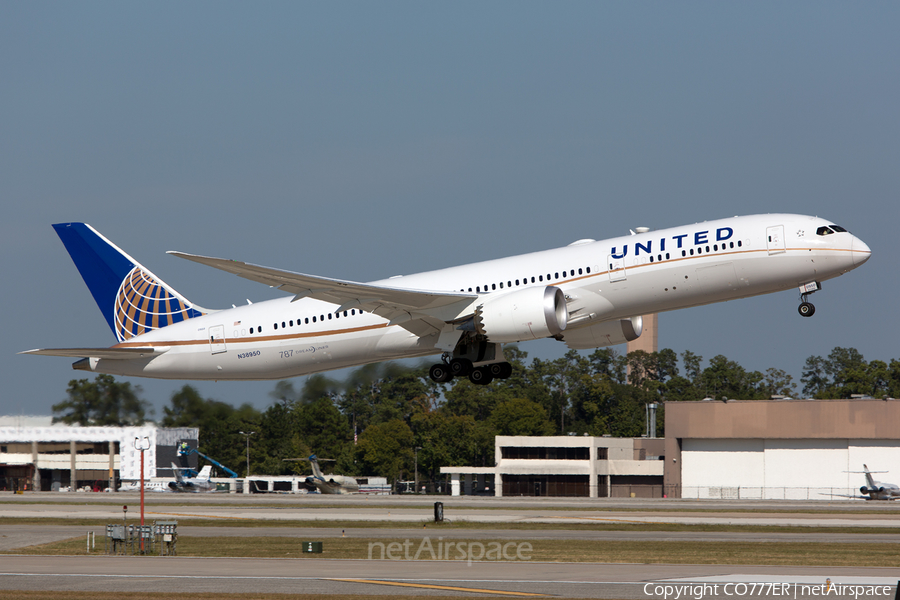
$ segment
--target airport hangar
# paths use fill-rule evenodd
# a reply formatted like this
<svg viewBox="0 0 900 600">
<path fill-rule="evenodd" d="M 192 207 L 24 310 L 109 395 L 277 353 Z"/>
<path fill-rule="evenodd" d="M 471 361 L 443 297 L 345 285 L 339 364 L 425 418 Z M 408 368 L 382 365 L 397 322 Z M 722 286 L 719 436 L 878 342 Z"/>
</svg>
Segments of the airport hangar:
<svg viewBox="0 0 900 600">
<path fill-rule="evenodd" d="M 453 495 L 630 497 L 782 499 L 827 500 L 845 495 L 858 496 L 860 487 L 865 481 L 861 472 L 865 463 L 874 471 L 888 472 L 874 476 L 878 480 L 900 483 L 900 422 L 900 400 L 857 398 L 846 400 L 780 400 L 665 402 L 665 439 L 573 436 L 498 436 L 495 440 L 495 467 L 441 467 L 441 473 L 450 475 Z"/>
</svg>

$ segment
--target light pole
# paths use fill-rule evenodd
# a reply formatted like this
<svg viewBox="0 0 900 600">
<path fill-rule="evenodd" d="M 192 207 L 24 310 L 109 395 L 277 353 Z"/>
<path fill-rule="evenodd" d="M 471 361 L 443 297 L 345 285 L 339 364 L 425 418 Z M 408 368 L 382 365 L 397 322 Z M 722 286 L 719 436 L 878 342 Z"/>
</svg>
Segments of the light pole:
<svg viewBox="0 0 900 600">
<path fill-rule="evenodd" d="M 415 447 L 414 450 L 415 460 L 414 464 L 415 478 L 415 493 L 418 494 L 419 492 L 418 480 L 417 461 L 417 454 L 421 447 Z"/>
<path fill-rule="evenodd" d="M 143 437 L 135 437 L 134 444 L 135 449 L 140 451 L 141 455 L 140 486 L 141 517 L 140 522 L 141 527 L 140 538 L 141 551 L 143 554 L 144 548 L 143 528 L 144 524 L 144 506 L 145 508 L 144 497 L 145 492 L 144 487 L 144 452 L 150 448 L 150 444 L 149 437 L 145 436 Z"/>
<path fill-rule="evenodd" d="M 247 470 L 246 477 L 249 478 L 250 470 L 249 444 L 250 435 L 251 436 L 255 434 L 255 432 L 246 432 L 240 431 L 239 433 L 245 436 L 246 440 L 246 452 Z"/>
</svg>

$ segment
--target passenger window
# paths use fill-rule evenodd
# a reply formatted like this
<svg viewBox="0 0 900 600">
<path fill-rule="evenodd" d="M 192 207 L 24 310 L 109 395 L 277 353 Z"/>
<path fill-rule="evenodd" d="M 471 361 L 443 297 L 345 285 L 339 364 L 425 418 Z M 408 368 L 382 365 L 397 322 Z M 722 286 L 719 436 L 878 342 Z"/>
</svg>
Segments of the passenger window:
<svg viewBox="0 0 900 600">
<path fill-rule="evenodd" d="M 741 247 L 742 245 L 742 241 L 739 240 L 737 243 L 738 247 Z"/>
<path fill-rule="evenodd" d="M 250 334 L 253 334 L 254 333 L 254 329 L 252 326 L 249 331 L 250 331 Z"/>
<path fill-rule="evenodd" d="M 497 288 L 496 289 L 496 284 L 492 284 L 492 287 L 491 285 L 492 290 L 496 290 Z"/>
<path fill-rule="evenodd" d="M 276 323 L 274 323 L 273 326 L 276 331 L 278 328 L 278 324 Z"/>
<path fill-rule="evenodd" d="M 581 275 L 583 272 L 582 268 L 579 268 L 578 270 L 578 274 Z"/>
<path fill-rule="evenodd" d="M 503 289 L 504 285 L 503 282 L 499 282 L 501 283 L 499 284 L 501 289 Z"/>
<path fill-rule="evenodd" d="M 318 317 L 314 316 L 312 318 L 313 323 L 316 323 L 317 322 L 317 318 Z"/>
<path fill-rule="evenodd" d="M 591 271 L 590 267 L 588 267 L 587 266 L 586 271 L 588 274 L 592 272 Z"/>
<path fill-rule="evenodd" d="M 286 326 L 285 322 L 282 322 L 281 324 L 282 328 L 286 328 Z"/>
<path fill-rule="evenodd" d="M 331 320 L 332 318 L 332 313 L 328 313 L 328 320 Z"/>
<path fill-rule="evenodd" d="M 540 275 L 539 278 L 540 281 L 543 281 L 543 275 Z"/>
</svg>

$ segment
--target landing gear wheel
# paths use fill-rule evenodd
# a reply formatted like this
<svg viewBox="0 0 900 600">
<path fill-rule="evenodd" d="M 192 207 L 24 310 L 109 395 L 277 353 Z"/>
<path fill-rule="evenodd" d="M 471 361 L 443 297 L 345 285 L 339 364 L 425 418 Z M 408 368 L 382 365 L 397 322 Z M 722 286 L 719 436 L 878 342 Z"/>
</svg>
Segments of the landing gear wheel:
<svg viewBox="0 0 900 600">
<path fill-rule="evenodd" d="M 512 374 L 513 370 L 511 364 L 507 362 L 503 362 L 505 363 L 501 363 L 501 371 L 499 377 L 501 379 L 508 379 Z"/>
<path fill-rule="evenodd" d="M 815 312 L 815 308 L 813 304 L 809 302 L 804 301 L 799 305 L 798 310 L 799 314 L 804 317 L 809 317 L 813 316 Z"/>
<path fill-rule="evenodd" d="M 429 371 L 429 375 L 432 380 L 437 383 L 445 383 L 451 381 L 453 376 L 447 364 L 440 363 L 432 366 Z"/>
<path fill-rule="evenodd" d="M 489 369 L 483 366 L 482 367 L 474 368 L 469 375 L 469 381 L 476 385 L 488 385 L 493 379 Z"/>
<path fill-rule="evenodd" d="M 493 378 L 500 379 L 506 379 L 510 377 L 512 373 L 512 366 L 507 362 L 500 363 L 493 363 L 487 366 Z"/>
<path fill-rule="evenodd" d="M 450 371 L 454 377 L 463 377 L 467 376 L 472 372 L 473 368 L 472 362 L 468 359 L 462 358 L 455 358 L 450 361 L 449 366 Z"/>
</svg>

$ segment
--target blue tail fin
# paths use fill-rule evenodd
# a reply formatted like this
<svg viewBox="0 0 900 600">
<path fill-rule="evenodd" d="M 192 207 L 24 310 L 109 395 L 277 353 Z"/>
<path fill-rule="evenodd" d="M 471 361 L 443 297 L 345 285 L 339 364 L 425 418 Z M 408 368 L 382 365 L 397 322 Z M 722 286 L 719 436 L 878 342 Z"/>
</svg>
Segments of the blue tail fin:
<svg viewBox="0 0 900 600">
<path fill-rule="evenodd" d="M 53 226 L 70 255 L 118 341 L 121 342 L 146 332 L 201 315 L 203 310 L 191 303 L 87 224 L 83 223 L 60 223 Z"/>
</svg>

